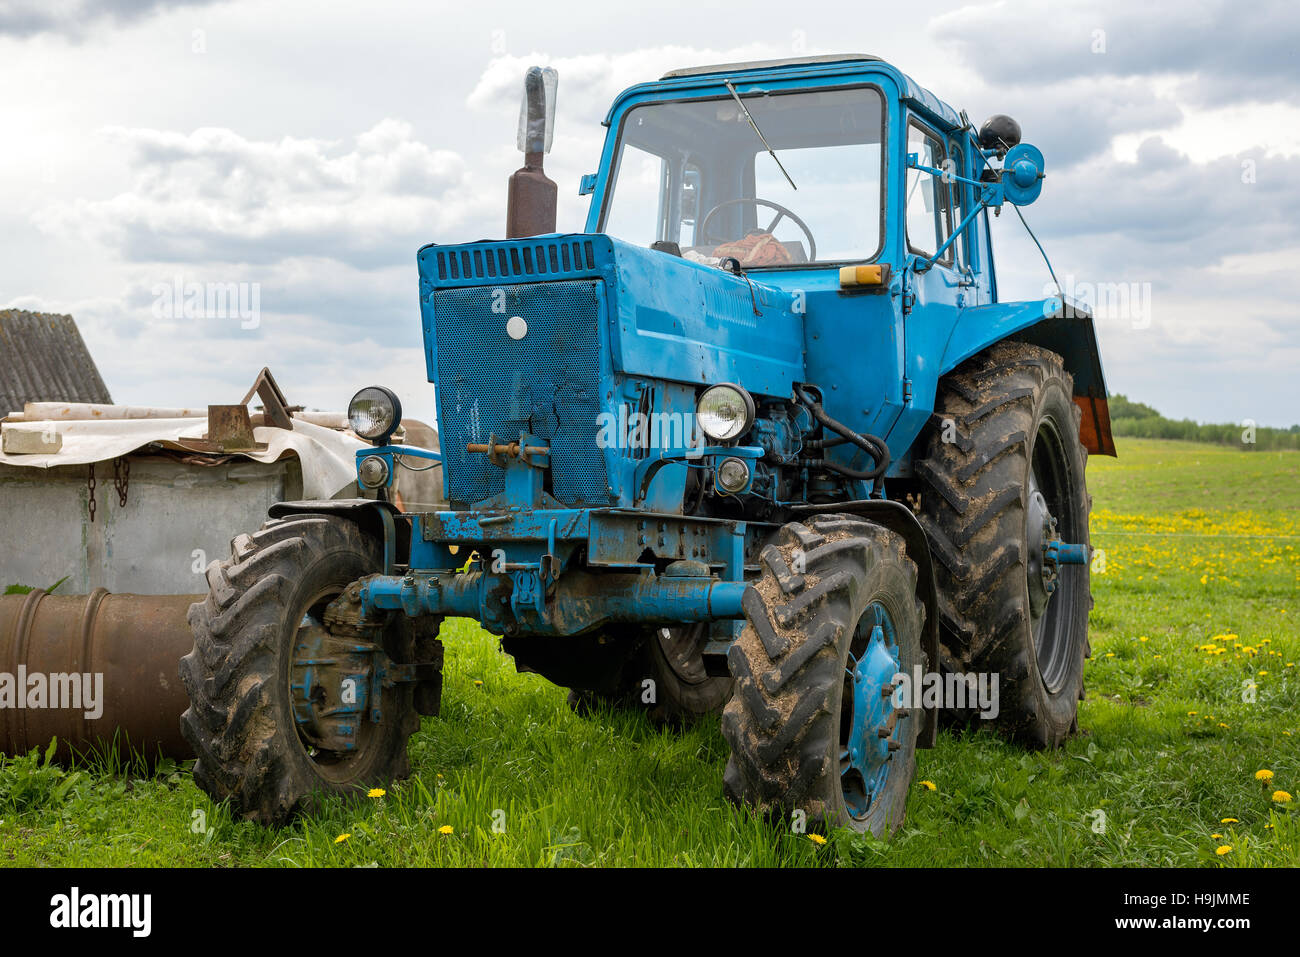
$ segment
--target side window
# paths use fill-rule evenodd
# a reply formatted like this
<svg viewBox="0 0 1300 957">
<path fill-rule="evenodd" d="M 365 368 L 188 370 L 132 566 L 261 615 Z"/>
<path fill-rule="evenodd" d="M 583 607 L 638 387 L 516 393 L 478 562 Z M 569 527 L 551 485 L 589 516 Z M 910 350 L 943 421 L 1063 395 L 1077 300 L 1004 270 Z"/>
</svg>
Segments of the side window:
<svg viewBox="0 0 1300 957">
<path fill-rule="evenodd" d="M 684 168 L 681 186 L 679 220 L 681 228 L 679 236 L 673 238 L 689 237 L 688 245 L 694 245 L 697 224 L 700 216 L 701 176 L 700 168 L 692 163 L 687 163 Z"/>
<path fill-rule="evenodd" d="M 929 257 L 947 240 L 952 228 L 948 185 L 939 177 L 918 169 L 909 169 L 906 182 L 906 201 L 905 212 L 908 247 L 914 253 Z M 915 126 L 908 126 L 907 152 L 917 154 L 920 165 L 942 170 L 947 168 L 945 164 L 946 156 L 941 142 L 933 135 Z M 940 261 L 952 263 L 951 247 Z"/>
<path fill-rule="evenodd" d="M 629 144 L 624 148 L 617 173 L 618 189 L 606 220 L 605 229 L 611 235 L 639 245 L 648 245 L 663 238 L 664 212 L 662 203 L 667 165 L 662 157 Z"/>
<path fill-rule="evenodd" d="M 952 228 L 956 230 L 969 212 L 968 199 L 969 186 L 954 179 L 949 188 L 953 203 L 952 216 Z M 970 266 L 972 262 L 972 251 L 969 245 L 970 226 L 958 238 L 951 249 L 956 253 L 956 264 L 960 267 Z M 967 176 L 963 150 L 957 142 L 949 142 L 949 167 L 955 176 Z"/>
</svg>

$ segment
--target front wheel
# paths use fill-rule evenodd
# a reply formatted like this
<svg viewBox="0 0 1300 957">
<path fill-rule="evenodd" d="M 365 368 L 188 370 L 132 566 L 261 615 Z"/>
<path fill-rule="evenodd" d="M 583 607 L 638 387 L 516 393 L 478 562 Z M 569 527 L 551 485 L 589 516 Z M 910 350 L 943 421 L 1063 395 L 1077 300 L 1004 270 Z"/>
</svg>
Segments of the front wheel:
<svg viewBox="0 0 1300 957">
<path fill-rule="evenodd" d="M 235 813 L 274 827 L 282 824 L 319 794 L 348 794 L 407 775 L 406 740 L 419 727 L 411 683 L 383 686 L 376 709 L 370 675 L 378 657 L 397 650 L 332 634 L 325 626 L 327 609 L 358 579 L 383 567 L 380 546 L 354 523 L 332 515 L 302 514 L 269 522 L 259 532 L 232 540 L 232 558 L 208 566 L 209 595 L 189 609 L 189 622 L 196 638 L 193 650 L 180 661 L 180 676 L 192 703 L 181 717 L 181 730 L 198 757 L 193 772 L 196 783 L 217 802 L 228 798 Z"/>
<path fill-rule="evenodd" d="M 735 803 L 786 816 L 802 811 L 808 822 L 889 836 L 901 826 L 915 763 L 916 742 L 925 715 L 895 694 L 900 677 L 928 667 L 920 640 L 926 612 L 916 592 L 917 572 L 899 535 L 860 517 L 825 515 L 786 525 L 761 553 L 762 574 L 743 599 L 747 623 L 727 656 L 736 688 L 723 713 L 722 731 L 732 749 L 724 780 L 726 795 Z"/>
</svg>

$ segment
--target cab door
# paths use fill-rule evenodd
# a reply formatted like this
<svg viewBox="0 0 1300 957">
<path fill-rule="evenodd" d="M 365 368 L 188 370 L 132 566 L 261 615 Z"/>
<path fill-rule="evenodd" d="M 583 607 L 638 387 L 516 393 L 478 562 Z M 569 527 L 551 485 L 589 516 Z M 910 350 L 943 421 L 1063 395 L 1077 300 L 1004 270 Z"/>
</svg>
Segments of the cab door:
<svg viewBox="0 0 1300 957">
<path fill-rule="evenodd" d="M 946 339 L 961 305 L 971 305 L 974 293 L 968 261 L 969 245 L 959 236 L 928 266 L 924 265 L 943 247 L 960 221 L 958 205 L 963 197 L 955 180 L 907 167 L 904 194 L 904 215 L 906 258 L 902 307 L 905 351 L 904 398 L 912 398 L 916 382 L 933 382 Z M 919 165 L 967 176 L 964 157 L 954 151 L 947 137 L 915 116 L 908 120 L 905 153 L 917 155 Z M 928 416 L 929 410 L 906 402 L 904 419 Z"/>
</svg>

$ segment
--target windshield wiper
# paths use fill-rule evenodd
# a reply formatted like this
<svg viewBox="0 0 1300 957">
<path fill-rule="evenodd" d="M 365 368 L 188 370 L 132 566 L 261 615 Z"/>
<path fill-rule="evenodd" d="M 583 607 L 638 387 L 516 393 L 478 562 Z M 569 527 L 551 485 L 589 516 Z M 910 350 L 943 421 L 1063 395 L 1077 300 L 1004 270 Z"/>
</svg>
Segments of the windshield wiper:
<svg viewBox="0 0 1300 957">
<path fill-rule="evenodd" d="M 730 79 L 723 79 L 724 84 L 737 104 L 762 143 L 764 147 L 774 160 L 793 189 L 798 190 L 796 186 L 780 160 L 767 142 L 763 134 L 750 113 L 740 98 Z"/>
</svg>

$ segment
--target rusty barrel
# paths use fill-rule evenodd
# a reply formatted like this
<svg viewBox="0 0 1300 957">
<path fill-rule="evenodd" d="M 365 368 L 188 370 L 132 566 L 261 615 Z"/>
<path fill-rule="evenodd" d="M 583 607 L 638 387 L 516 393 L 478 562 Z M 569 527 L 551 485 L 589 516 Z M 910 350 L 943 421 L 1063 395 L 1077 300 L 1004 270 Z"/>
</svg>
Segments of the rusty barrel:
<svg viewBox="0 0 1300 957">
<path fill-rule="evenodd" d="M 103 751 L 115 744 L 119 755 L 140 754 L 151 760 L 159 756 L 185 758 L 193 755 L 179 731 L 179 718 L 189 703 L 178 675 L 179 659 L 190 651 L 194 640 L 187 622 L 188 606 L 204 596 L 112 594 L 101 588 L 86 596 L 51 596 L 38 589 L 25 595 L 0 596 L 0 751 L 12 755 L 47 746 L 52 737 L 59 740 L 58 756 L 66 760 L 74 752 Z"/>
</svg>

